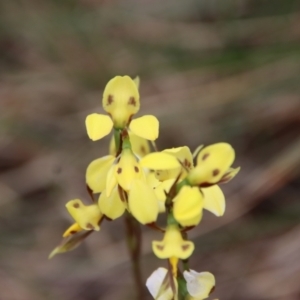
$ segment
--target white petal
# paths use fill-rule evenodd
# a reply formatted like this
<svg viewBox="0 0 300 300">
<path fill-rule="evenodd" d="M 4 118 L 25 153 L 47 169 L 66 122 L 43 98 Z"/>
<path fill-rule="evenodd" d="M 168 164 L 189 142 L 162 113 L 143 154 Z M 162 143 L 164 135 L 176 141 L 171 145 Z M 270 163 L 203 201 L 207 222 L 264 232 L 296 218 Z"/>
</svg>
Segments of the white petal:
<svg viewBox="0 0 300 300">
<path fill-rule="evenodd" d="M 166 275 L 168 271 L 167 270 L 167 269 L 161 267 L 159 268 L 153 272 L 147 280 L 146 283 L 146 285 L 149 291 L 153 297 L 155 299 L 163 282 Z"/>
</svg>

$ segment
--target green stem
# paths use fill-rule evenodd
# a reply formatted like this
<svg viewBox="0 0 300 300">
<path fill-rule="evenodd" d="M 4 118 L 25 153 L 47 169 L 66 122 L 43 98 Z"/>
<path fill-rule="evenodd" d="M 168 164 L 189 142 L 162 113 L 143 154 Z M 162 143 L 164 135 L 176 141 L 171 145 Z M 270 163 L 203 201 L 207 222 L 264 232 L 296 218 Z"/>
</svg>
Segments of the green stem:
<svg viewBox="0 0 300 300">
<path fill-rule="evenodd" d="M 141 300 L 145 299 L 145 287 L 142 278 L 140 262 L 141 254 L 141 244 L 142 240 L 141 229 L 140 224 L 128 213 L 126 213 L 125 216 L 126 229 L 127 243 L 130 256 L 132 265 L 132 269 L 136 287 L 137 293 L 137 300 Z"/>
</svg>

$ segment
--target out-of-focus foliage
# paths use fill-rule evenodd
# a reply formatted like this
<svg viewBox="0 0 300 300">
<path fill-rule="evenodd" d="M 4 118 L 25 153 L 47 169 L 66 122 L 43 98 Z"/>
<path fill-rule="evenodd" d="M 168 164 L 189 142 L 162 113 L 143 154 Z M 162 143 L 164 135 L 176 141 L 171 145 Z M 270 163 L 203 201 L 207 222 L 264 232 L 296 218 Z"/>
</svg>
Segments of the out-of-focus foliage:
<svg viewBox="0 0 300 300">
<path fill-rule="evenodd" d="M 160 1 L 156 0 L 106 1 L 89 0 L 73 1 L 20 0 L 0 2 L 0 289 L 2 300 L 77 299 L 132 299 L 133 287 L 121 220 L 111 223 L 105 222 L 100 233 L 94 234 L 77 249 L 68 255 L 62 255 L 49 262 L 46 257 L 58 242 L 57 237 L 71 222 L 63 206 L 70 199 L 79 198 L 88 203 L 88 195 L 85 188 L 85 170 L 89 162 L 108 153 L 102 142 L 93 143 L 86 136 L 84 119 L 91 112 L 101 112 L 102 93 L 106 82 L 115 75 L 141 76 L 141 115 L 154 113 L 160 120 L 159 149 L 188 144 L 192 150 L 199 145 L 225 141 L 233 145 L 237 154 L 237 164 L 243 168 L 234 181 L 224 189 L 227 202 L 226 214 L 217 221 L 206 214 L 201 227 L 193 233 L 198 252 L 192 260 L 193 269 L 211 271 L 216 277 L 217 289 L 212 296 L 224 300 L 299 299 L 300 255 L 299 247 L 300 193 L 299 184 L 300 150 L 300 1 L 284 0 L 214 0 Z M 146 230 L 143 249 L 144 281 L 158 263 L 151 252 L 151 239 L 161 239 L 160 235 Z"/>
</svg>

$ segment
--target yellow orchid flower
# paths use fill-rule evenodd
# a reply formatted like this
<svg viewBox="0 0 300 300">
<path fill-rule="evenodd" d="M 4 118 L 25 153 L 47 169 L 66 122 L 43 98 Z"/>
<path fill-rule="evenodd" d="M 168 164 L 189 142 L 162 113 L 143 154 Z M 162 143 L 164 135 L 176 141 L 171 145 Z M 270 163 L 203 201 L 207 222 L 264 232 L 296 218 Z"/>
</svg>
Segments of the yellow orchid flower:
<svg viewBox="0 0 300 300">
<path fill-rule="evenodd" d="M 197 157 L 197 163 L 196 167 L 191 170 L 188 175 L 187 178 L 191 185 L 215 184 L 219 182 L 229 169 L 234 160 L 235 156 L 234 149 L 229 144 L 225 143 L 218 143 L 206 147 L 202 149 L 199 153 Z"/>
<path fill-rule="evenodd" d="M 191 255 L 194 250 L 194 246 L 193 242 L 189 241 L 183 240 L 181 233 L 177 225 L 169 225 L 165 233 L 164 237 L 162 241 L 152 241 L 152 247 L 153 251 L 157 257 L 163 259 L 167 258 L 176 257 L 180 259 L 187 259 Z"/>
<path fill-rule="evenodd" d="M 102 102 L 104 109 L 110 116 L 96 113 L 92 113 L 86 117 L 86 127 L 89 138 L 94 141 L 101 139 L 110 133 L 113 128 L 121 130 L 128 127 L 135 134 L 143 138 L 153 141 L 158 138 L 159 128 L 159 123 L 156 117 L 151 115 L 146 115 L 134 120 L 131 118 L 139 111 L 140 105 L 140 98 L 138 89 L 139 79 L 133 80 L 128 76 L 116 76 L 108 82 L 104 90 Z"/>
<path fill-rule="evenodd" d="M 84 205 L 80 199 L 75 199 L 70 201 L 65 205 L 69 213 L 75 221 L 76 223 L 66 230 L 63 236 L 66 237 L 79 231 L 84 230 L 94 230 L 99 231 L 100 229 L 99 222 L 102 218 L 102 214 L 97 204 Z"/>
<path fill-rule="evenodd" d="M 208 210 L 217 216 L 222 216 L 225 211 L 225 198 L 222 191 L 217 184 L 227 182 L 230 180 L 239 172 L 240 168 L 234 169 L 230 167 L 234 159 L 234 151 L 230 145 L 225 143 L 218 143 L 204 148 L 197 154 L 197 164 L 195 168 L 192 159 L 192 155 L 188 147 L 180 147 L 166 150 L 162 152 L 151 153 L 141 159 L 140 164 L 143 166 L 156 171 L 156 176 L 161 180 L 167 180 L 169 178 L 176 178 L 181 171 L 186 175 L 186 182 L 192 186 L 201 186 L 200 190 L 203 195 L 203 208 Z M 198 215 L 194 220 L 190 221 L 195 223 L 200 222 L 202 216 Z M 180 210 L 176 210 L 176 214 L 178 214 Z"/>
</svg>

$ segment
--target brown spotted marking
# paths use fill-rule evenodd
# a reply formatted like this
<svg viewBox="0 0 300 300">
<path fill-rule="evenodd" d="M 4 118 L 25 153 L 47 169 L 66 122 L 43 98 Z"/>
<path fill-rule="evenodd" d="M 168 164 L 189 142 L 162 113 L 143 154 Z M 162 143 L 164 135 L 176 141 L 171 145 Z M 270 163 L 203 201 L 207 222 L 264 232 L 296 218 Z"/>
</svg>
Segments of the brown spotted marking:
<svg viewBox="0 0 300 300">
<path fill-rule="evenodd" d="M 120 174 L 122 173 L 122 168 L 119 167 L 117 170 L 117 173 Z"/>
<path fill-rule="evenodd" d="M 136 106 L 136 101 L 134 97 L 130 97 L 128 101 L 128 105 Z"/>
<path fill-rule="evenodd" d="M 72 230 L 71 232 L 70 230 L 70 234 L 74 234 L 78 232 L 76 230 Z"/>
<path fill-rule="evenodd" d="M 212 173 L 214 175 L 212 176 L 217 176 L 220 172 L 220 170 L 218 169 L 214 169 Z"/>
<path fill-rule="evenodd" d="M 204 161 L 211 155 L 209 153 L 205 153 L 202 158 L 203 162 Z"/>
<path fill-rule="evenodd" d="M 183 163 L 185 167 L 190 168 L 191 168 L 191 164 L 186 158 Z"/>
<path fill-rule="evenodd" d="M 190 245 L 188 244 L 184 244 L 186 245 L 182 245 L 181 247 L 183 251 L 185 251 L 189 249 L 190 247 Z"/>
<path fill-rule="evenodd" d="M 156 247 L 157 249 L 162 251 L 164 248 L 164 246 L 162 245 L 156 245 Z"/>
<path fill-rule="evenodd" d="M 107 101 L 107 105 L 111 105 L 112 104 L 114 100 L 112 95 L 108 95 Z"/>
<path fill-rule="evenodd" d="M 140 149 L 143 154 L 146 154 L 146 150 L 144 146 L 140 146 L 142 147 Z"/>
<path fill-rule="evenodd" d="M 74 205 L 73 203 L 73 207 L 77 209 L 78 208 L 80 207 L 79 203 L 75 203 Z"/>
<path fill-rule="evenodd" d="M 94 229 L 94 227 L 91 223 L 87 223 L 86 226 L 86 228 L 90 229 Z"/>
<path fill-rule="evenodd" d="M 134 166 L 134 169 L 137 174 L 139 172 L 139 168 L 136 166 Z"/>
</svg>

